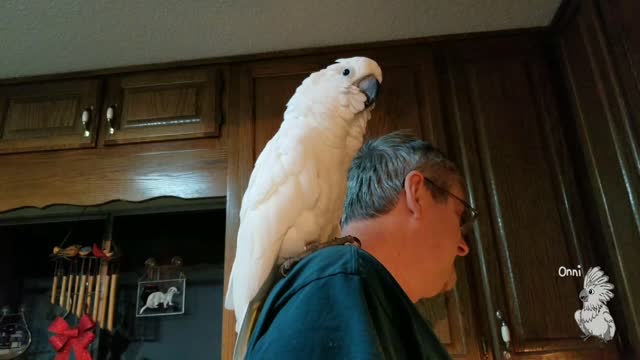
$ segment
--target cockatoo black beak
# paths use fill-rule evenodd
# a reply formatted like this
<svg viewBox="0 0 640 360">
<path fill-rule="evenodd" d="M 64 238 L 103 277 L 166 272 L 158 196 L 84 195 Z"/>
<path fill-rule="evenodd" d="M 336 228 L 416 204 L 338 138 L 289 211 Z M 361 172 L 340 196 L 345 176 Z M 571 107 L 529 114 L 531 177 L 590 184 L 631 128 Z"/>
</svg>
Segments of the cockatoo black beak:
<svg viewBox="0 0 640 360">
<path fill-rule="evenodd" d="M 369 75 L 358 82 L 358 87 L 366 96 L 365 107 L 368 107 L 375 102 L 380 84 L 374 75 Z"/>
</svg>

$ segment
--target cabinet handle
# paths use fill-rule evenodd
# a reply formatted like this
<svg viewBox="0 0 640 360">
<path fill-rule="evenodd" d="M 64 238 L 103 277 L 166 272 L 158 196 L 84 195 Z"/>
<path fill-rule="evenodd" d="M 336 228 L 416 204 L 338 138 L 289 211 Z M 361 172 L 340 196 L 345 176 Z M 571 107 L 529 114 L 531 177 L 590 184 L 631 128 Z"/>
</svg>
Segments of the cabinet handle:
<svg viewBox="0 0 640 360">
<path fill-rule="evenodd" d="M 503 358 L 506 359 L 511 359 L 511 354 L 509 351 L 511 340 L 510 335 L 510 331 L 505 319 L 504 318 L 502 313 L 499 309 L 496 313 L 496 317 L 501 321 L 501 336 L 503 341 L 505 345 L 505 349 L 503 352 Z"/>
<path fill-rule="evenodd" d="M 84 130 L 83 135 L 85 137 L 89 137 L 90 135 L 90 124 L 89 126 L 91 112 L 93 108 L 94 107 L 91 107 L 86 109 L 82 112 L 82 116 L 81 118 Z"/>
<path fill-rule="evenodd" d="M 112 135 L 115 133 L 115 130 L 112 122 L 114 118 L 114 107 L 116 106 L 110 106 L 107 108 L 106 117 L 108 129 L 109 134 Z"/>
</svg>

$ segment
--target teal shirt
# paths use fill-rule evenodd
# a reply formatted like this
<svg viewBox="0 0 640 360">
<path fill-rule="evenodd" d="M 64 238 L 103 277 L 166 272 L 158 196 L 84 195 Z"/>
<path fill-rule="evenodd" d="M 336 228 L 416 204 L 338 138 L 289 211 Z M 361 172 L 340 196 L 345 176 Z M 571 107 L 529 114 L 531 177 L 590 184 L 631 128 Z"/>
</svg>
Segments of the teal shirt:
<svg viewBox="0 0 640 360">
<path fill-rule="evenodd" d="M 266 300 L 248 344 L 247 359 L 451 359 L 429 326 L 421 317 L 414 305 L 388 271 L 372 256 L 355 246 L 332 246 L 320 250 L 304 258 L 289 273 L 275 285 Z"/>
</svg>

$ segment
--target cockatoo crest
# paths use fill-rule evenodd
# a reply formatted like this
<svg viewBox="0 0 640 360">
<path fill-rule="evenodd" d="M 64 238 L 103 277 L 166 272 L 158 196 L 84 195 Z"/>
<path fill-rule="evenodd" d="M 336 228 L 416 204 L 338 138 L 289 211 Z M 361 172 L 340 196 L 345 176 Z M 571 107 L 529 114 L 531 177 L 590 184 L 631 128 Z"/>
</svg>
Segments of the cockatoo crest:
<svg viewBox="0 0 640 360">
<path fill-rule="evenodd" d="M 586 297 L 586 302 L 584 299 L 583 302 L 590 303 L 605 303 L 612 299 L 614 295 L 610 290 L 614 289 L 614 285 L 608 282 L 609 279 L 599 267 L 592 267 L 587 273 L 584 279 L 584 292 L 580 293 L 582 298 Z"/>
</svg>

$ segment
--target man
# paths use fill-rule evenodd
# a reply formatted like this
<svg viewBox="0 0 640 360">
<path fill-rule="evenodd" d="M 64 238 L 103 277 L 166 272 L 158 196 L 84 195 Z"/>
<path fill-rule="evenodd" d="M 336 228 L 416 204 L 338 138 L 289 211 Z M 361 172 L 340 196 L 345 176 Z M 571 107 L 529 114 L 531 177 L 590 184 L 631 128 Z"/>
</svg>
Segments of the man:
<svg viewBox="0 0 640 360">
<path fill-rule="evenodd" d="M 348 186 L 342 222 L 343 234 L 357 237 L 361 242 L 361 249 L 355 246 L 332 246 L 321 249 L 302 259 L 271 291 L 260 314 L 248 345 L 247 359 L 440 359 L 449 357 L 429 326 L 422 319 L 413 304 L 422 298 L 428 298 L 453 288 L 456 281 L 454 262 L 457 256 L 467 256 L 469 249 L 463 237 L 477 213 L 463 199 L 463 181 L 456 167 L 431 145 L 403 132 L 395 132 L 366 143 L 354 159 L 348 177 Z"/>
</svg>

